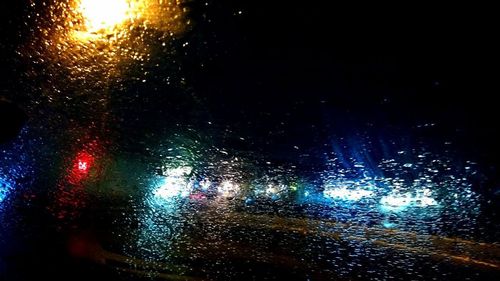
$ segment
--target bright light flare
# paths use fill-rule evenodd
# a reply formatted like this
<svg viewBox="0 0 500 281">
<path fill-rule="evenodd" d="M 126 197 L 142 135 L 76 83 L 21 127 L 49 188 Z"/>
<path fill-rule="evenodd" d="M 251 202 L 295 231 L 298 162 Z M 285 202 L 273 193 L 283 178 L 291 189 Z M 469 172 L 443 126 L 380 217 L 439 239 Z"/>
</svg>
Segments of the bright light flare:
<svg viewBox="0 0 500 281">
<path fill-rule="evenodd" d="M 129 0 L 81 0 L 78 9 L 84 19 L 87 31 L 92 33 L 101 32 L 108 32 L 124 22 L 131 17 L 131 6 Z"/>
<path fill-rule="evenodd" d="M 159 187 L 154 191 L 154 195 L 161 198 L 166 199 L 170 199 L 178 197 L 185 198 L 190 194 L 191 190 L 189 183 L 185 180 L 180 178 L 171 177 L 167 177 Z"/>
<path fill-rule="evenodd" d="M 404 210 L 412 204 L 414 199 L 411 195 L 410 193 L 400 194 L 393 193 L 388 195 L 381 198 L 380 203 L 383 210 L 396 212 Z"/>
<path fill-rule="evenodd" d="M 89 173 L 94 166 L 95 158 L 93 155 L 85 151 L 80 151 L 76 156 L 73 161 L 73 165 L 69 171 L 68 176 L 69 182 L 73 184 L 78 184 L 83 180 L 88 177 Z"/>
<path fill-rule="evenodd" d="M 411 206 L 420 207 L 437 206 L 438 202 L 432 197 L 432 192 L 428 189 L 424 189 L 422 190 L 418 190 L 415 195 L 408 193 L 400 194 L 402 193 L 392 193 L 386 196 L 382 197 L 380 201 L 381 209 L 385 211 L 399 212 L 404 210 Z"/>
<path fill-rule="evenodd" d="M 232 197 L 236 196 L 240 189 L 239 185 L 236 184 L 229 181 L 223 181 L 218 187 L 218 193 L 224 197 Z"/>
<path fill-rule="evenodd" d="M 361 189 L 349 189 L 346 187 L 336 187 L 334 188 L 326 188 L 323 193 L 325 197 L 335 199 L 337 199 L 349 201 L 358 201 L 366 197 L 371 197 L 374 195 L 373 191 Z"/>
<path fill-rule="evenodd" d="M 79 161 L 78 162 L 78 170 L 82 171 L 83 172 L 87 171 L 88 169 L 88 162 L 81 160 Z"/>
<path fill-rule="evenodd" d="M 181 167 L 174 168 L 162 167 L 162 173 L 164 176 L 173 177 L 183 177 L 187 176 L 192 173 L 193 168 L 189 166 L 179 166 Z"/>
<path fill-rule="evenodd" d="M 186 177 L 192 172 L 192 167 L 186 166 L 184 167 L 180 167 L 167 169 L 163 171 L 165 177 L 159 187 L 153 192 L 154 196 L 167 200 L 175 198 L 183 198 L 187 197 L 192 192 L 193 186 L 191 182 Z"/>
<path fill-rule="evenodd" d="M 269 184 L 266 189 L 265 191 L 265 195 L 270 198 L 273 199 L 278 199 L 288 191 L 288 187 L 285 185 L 281 185 L 283 184 L 277 185 Z"/>
<path fill-rule="evenodd" d="M 279 191 L 277 187 L 272 185 L 268 185 L 267 189 L 266 190 L 266 194 L 270 196 L 272 196 L 276 195 Z"/>
<path fill-rule="evenodd" d="M 72 173 L 84 174 L 88 173 L 94 161 L 94 156 L 86 152 L 83 151 L 79 153 L 78 152 L 75 162 L 74 168 Z"/>
</svg>

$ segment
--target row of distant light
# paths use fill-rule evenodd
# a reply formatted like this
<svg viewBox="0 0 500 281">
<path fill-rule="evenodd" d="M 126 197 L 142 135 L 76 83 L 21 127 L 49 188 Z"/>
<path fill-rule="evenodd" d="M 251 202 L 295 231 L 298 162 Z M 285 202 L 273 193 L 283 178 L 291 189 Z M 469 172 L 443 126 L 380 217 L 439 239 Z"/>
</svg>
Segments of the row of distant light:
<svg viewBox="0 0 500 281">
<path fill-rule="evenodd" d="M 222 181 L 219 185 L 214 186 L 210 180 L 206 179 L 196 183 L 187 179 L 192 171 L 192 167 L 180 167 L 163 170 L 163 176 L 159 183 L 157 183 L 154 193 L 156 197 L 168 200 L 176 198 L 184 198 L 190 196 L 197 186 L 202 191 L 207 191 L 213 186 L 215 187 L 218 194 L 223 197 L 233 197 L 238 195 L 240 191 L 240 185 L 229 180 Z M 432 191 L 426 187 L 412 192 L 404 192 L 394 191 L 389 194 L 382 197 L 379 202 L 382 211 L 391 212 L 399 212 L 411 207 L 418 207 L 437 206 L 438 202 L 433 197 Z M 345 183 L 340 182 L 325 186 L 322 196 L 328 199 L 349 202 L 354 202 L 375 197 L 375 186 L 367 184 L 364 187 L 347 182 Z M 294 186 L 278 185 L 269 184 L 263 188 L 257 188 L 253 191 L 255 196 L 265 196 L 272 199 L 279 199 L 281 195 L 289 191 L 294 191 L 298 188 Z M 307 197 L 311 194 L 306 190 L 303 196 Z"/>
<path fill-rule="evenodd" d="M 192 168 L 190 167 L 177 167 L 179 168 L 167 169 L 163 172 L 164 176 L 154 191 L 155 196 L 165 199 L 170 199 L 180 197 L 185 197 L 189 196 L 194 188 L 195 183 L 186 179 L 189 174 L 191 174 Z M 236 196 L 240 189 L 239 185 L 229 181 L 224 181 L 218 185 L 217 189 L 218 193 L 225 197 Z M 212 184 L 208 179 L 206 179 L 199 182 L 198 185 L 202 191 L 208 191 Z"/>
<path fill-rule="evenodd" d="M 380 205 L 383 211 L 392 211 L 396 212 L 401 211 L 409 207 L 418 207 L 437 206 L 438 202 L 432 197 L 432 191 L 426 187 L 422 189 L 417 189 L 414 193 L 406 192 L 394 191 L 387 195 L 383 196 L 380 200 Z M 376 194 L 373 190 L 366 189 L 359 187 L 349 188 L 346 186 L 330 186 L 325 188 L 323 195 L 328 198 L 353 202 L 362 200 L 363 199 L 373 198 Z"/>
</svg>

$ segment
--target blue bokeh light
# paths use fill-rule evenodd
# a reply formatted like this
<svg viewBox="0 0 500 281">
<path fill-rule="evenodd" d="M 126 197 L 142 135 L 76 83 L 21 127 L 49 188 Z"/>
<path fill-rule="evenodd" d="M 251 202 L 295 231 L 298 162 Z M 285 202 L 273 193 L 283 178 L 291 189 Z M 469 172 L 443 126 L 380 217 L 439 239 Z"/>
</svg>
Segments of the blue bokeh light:
<svg viewBox="0 0 500 281">
<path fill-rule="evenodd" d="M 9 192 L 12 188 L 12 185 L 4 176 L 0 175 L 0 205 L 7 196 Z"/>
</svg>

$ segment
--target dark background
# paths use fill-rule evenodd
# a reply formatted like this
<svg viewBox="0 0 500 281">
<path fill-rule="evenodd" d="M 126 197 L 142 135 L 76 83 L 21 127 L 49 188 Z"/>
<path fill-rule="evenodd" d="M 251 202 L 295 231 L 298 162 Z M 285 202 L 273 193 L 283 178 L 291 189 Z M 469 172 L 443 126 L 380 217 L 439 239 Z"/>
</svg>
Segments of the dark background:
<svg viewBox="0 0 500 281">
<path fill-rule="evenodd" d="M 458 159 L 466 159 L 479 162 L 488 177 L 496 183 L 499 156 L 496 94 L 498 90 L 495 74 L 493 19 L 488 8 L 452 5 L 365 6 L 361 4 L 348 6 L 341 3 L 270 1 L 222 1 L 187 1 L 194 27 L 182 38 L 190 43 L 182 55 L 183 73 L 189 86 L 210 114 L 212 121 L 222 128 L 229 128 L 235 137 L 222 140 L 223 144 L 251 151 L 257 150 L 278 159 L 285 160 L 334 145 L 337 139 L 354 137 L 384 140 L 391 143 L 423 142 L 440 149 L 442 143 L 449 142 Z M 0 94 L 16 101 L 17 96 L 15 82 L 19 74 L 15 51 L 25 40 L 30 28 L 28 1 L 9 1 L 1 10 L 1 73 Z M 240 136 L 246 140 L 245 144 L 237 143 Z"/>
</svg>

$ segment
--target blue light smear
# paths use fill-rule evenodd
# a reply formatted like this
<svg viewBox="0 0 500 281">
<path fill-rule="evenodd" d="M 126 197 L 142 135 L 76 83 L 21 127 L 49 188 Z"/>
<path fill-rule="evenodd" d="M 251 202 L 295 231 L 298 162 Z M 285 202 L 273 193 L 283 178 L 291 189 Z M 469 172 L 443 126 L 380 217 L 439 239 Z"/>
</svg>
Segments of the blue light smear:
<svg viewBox="0 0 500 281">
<path fill-rule="evenodd" d="M 7 197 L 8 193 L 12 187 L 11 183 L 7 181 L 7 179 L 2 175 L 0 175 L 0 205 L 6 197 Z"/>
<path fill-rule="evenodd" d="M 32 167 L 33 167 L 35 155 L 30 149 L 34 148 L 33 144 L 37 141 L 35 140 L 28 140 L 28 131 L 25 127 L 21 132 L 17 139 L 9 143 L 4 144 L 0 144 L 0 207 L 5 204 L 14 191 L 18 190 L 20 186 L 19 182 L 24 182 L 28 178 L 32 179 L 33 171 Z"/>
<path fill-rule="evenodd" d="M 0 210 L 9 197 L 13 190 L 15 190 L 16 186 L 15 181 L 21 176 L 22 170 L 21 168 L 14 165 L 10 165 L 8 166 L 4 164 L 0 169 Z"/>
</svg>

